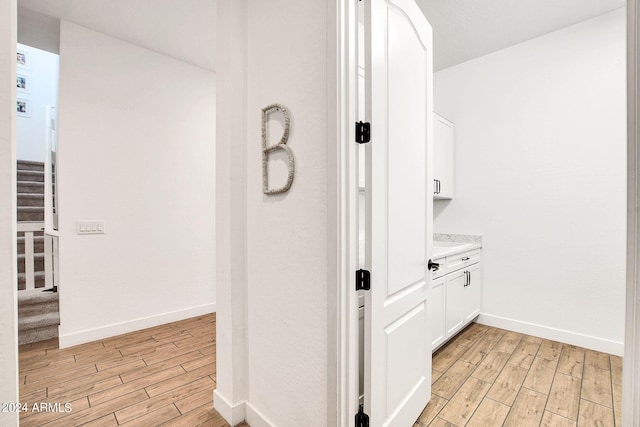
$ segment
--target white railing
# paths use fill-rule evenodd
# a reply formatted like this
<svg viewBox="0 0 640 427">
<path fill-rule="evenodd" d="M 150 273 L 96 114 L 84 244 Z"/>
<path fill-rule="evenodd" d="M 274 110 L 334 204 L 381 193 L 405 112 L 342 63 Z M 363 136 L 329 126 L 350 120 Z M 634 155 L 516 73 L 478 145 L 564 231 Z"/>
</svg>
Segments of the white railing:
<svg viewBox="0 0 640 427">
<path fill-rule="evenodd" d="M 44 222 L 17 222 L 17 229 L 18 233 L 24 233 L 24 258 L 25 290 L 31 290 L 36 288 L 35 265 L 35 256 L 34 233 L 44 231 L 45 226 Z M 43 289 L 57 287 L 58 285 L 58 236 L 44 233 L 44 277 L 45 281 Z"/>
</svg>

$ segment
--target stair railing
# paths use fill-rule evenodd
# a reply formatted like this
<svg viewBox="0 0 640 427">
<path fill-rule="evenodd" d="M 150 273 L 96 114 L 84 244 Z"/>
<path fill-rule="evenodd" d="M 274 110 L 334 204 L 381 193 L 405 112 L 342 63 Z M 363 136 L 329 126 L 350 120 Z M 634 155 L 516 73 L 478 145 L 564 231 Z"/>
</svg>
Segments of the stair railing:
<svg viewBox="0 0 640 427">
<path fill-rule="evenodd" d="M 29 290 L 36 289 L 35 264 L 35 243 L 34 234 L 37 232 L 43 232 L 45 227 L 44 222 L 17 222 L 17 229 L 18 233 L 24 233 L 24 262 L 25 290 Z M 57 289 L 58 281 L 58 240 L 56 236 L 44 234 L 44 289 Z"/>
</svg>

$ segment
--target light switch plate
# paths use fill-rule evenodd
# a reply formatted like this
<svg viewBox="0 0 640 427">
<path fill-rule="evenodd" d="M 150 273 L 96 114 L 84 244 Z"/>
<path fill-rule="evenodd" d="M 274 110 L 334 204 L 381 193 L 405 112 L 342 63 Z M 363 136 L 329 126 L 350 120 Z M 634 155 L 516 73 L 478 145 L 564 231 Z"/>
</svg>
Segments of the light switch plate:
<svg viewBox="0 0 640 427">
<path fill-rule="evenodd" d="M 105 220 L 100 220 L 98 221 L 80 221 L 76 222 L 76 234 L 84 235 L 91 234 L 105 234 Z"/>
</svg>

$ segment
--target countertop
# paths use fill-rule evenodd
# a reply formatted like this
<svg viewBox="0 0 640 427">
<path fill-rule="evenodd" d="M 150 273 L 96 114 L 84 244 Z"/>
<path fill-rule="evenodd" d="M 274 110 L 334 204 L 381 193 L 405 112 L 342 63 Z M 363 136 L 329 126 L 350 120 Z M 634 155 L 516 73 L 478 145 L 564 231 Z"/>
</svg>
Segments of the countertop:
<svg viewBox="0 0 640 427">
<path fill-rule="evenodd" d="M 482 247 L 482 236 L 472 235 L 444 234 L 434 234 L 433 239 L 433 248 L 432 259 L 435 259 L 458 254 L 470 250 L 478 249 Z M 359 242 L 359 264 L 360 268 L 364 268 L 365 248 L 365 242 L 362 238 Z"/>
<path fill-rule="evenodd" d="M 471 250 L 478 249 L 482 247 L 481 243 L 448 242 L 447 242 L 435 241 L 433 243 L 433 249 L 432 258 L 435 259 L 453 255 Z"/>
<path fill-rule="evenodd" d="M 453 255 L 471 250 L 482 248 L 482 236 L 476 235 L 446 234 L 434 234 L 433 239 L 433 249 L 432 258 L 435 259 Z"/>
</svg>

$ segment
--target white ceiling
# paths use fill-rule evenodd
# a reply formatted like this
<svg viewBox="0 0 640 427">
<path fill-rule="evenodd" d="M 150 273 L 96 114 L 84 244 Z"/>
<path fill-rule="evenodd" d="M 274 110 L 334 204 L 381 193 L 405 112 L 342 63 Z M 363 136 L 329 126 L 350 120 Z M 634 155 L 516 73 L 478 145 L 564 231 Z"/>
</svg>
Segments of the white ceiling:
<svg viewBox="0 0 640 427">
<path fill-rule="evenodd" d="M 217 0 L 18 0 L 19 6 L 80 25 L 203 68 L 215 71 L 216 21 Z"/>
<path fill-rule="evenodd" d="M 516 44 L 625 6 L 626 0 L 416 0 L 432 25 L 434 32 L 434 67 L 436 71 Z M 204 68 L 215 71 L 216 17 L 216 0 L 18 0 L 19 6 L 72 22 Z"/>
<path fill-rule="evenodd" d="M 473 59 L 594 17 L 625 6 L 626 0 L 415 0 L 433 27 L 434 37 L 434 70 L 440 70 Z"/>
</svg>

